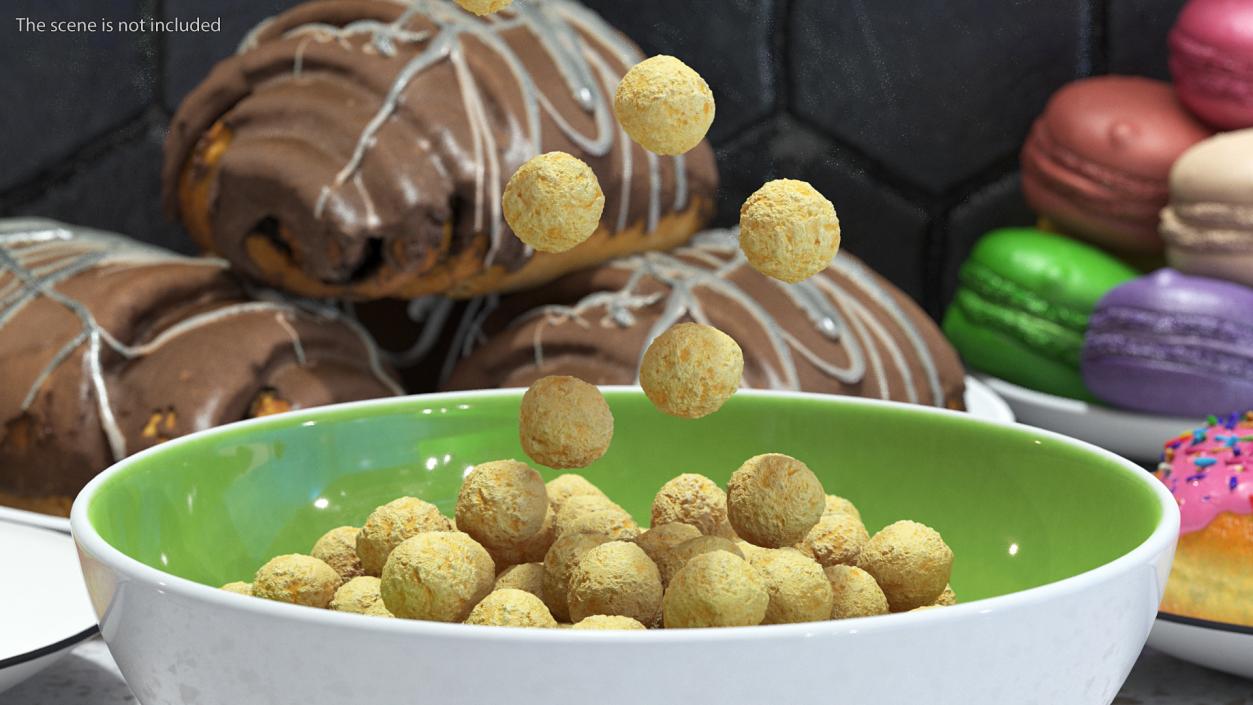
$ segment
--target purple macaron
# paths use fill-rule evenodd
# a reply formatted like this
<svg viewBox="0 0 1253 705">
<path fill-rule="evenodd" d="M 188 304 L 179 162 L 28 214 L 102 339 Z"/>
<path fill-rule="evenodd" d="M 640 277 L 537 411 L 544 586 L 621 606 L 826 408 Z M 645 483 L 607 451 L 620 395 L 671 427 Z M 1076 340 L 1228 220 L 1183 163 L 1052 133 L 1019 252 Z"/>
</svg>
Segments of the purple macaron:
<svg viewBox="0 0 1253 705">
<path fill-rule="evenodd" d="M 1171 269 L 1163 269 L 1114 288 L 1099 301 L 1091 317 L 1085 338 L 1081 366 L 1085 384 L 1096 397 L 1114 406 L 1151 413 L 1196 417 L 1253 406 L 1253 288 L 1225 281 L 1185 275 Z"/>
</svg>

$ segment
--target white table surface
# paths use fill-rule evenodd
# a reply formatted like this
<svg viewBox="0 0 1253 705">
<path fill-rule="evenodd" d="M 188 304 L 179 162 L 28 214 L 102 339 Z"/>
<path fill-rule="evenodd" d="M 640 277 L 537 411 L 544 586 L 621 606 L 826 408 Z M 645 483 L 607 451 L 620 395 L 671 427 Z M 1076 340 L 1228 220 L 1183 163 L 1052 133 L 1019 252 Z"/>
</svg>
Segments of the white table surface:
<svg viewBox="0 0 1253 705">
<path fill-rule="evenodd" d="M 1113 702 L 1117 705 L 1253 705 L 1253 682 L 1191 665 L 1147 648 L 1121 693 Z M 0 695 L 1 705 L 120 705 L 137 702 L 124 683 L 103 642 L 93 639 L 77 648 L 72 654 L 34 678 Z"/>
</svg>

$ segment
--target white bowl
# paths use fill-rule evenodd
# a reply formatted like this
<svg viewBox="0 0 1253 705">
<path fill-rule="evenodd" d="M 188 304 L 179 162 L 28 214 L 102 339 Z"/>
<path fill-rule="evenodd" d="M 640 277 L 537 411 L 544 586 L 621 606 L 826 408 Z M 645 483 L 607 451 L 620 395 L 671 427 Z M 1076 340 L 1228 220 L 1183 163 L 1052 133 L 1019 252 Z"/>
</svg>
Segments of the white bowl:
<svg viewBox="0 0 1253 705">
<path fill-rule="evenodd" d="M 103 540 L 87 519 L 87 508 L 103 483 L 149 454 L 207 437 L 214 430 L 174 441 L 119 463 L 89 484 L 74 505 L 71 521 L 104 637 L 132 689 L 142 703 L 289 703 L 339 705 L 344 703 L 541 704 L 545 705 L 715 703 L 722 705 L 807 702 L 1002 705 L 1021 703 L 1109 704 L 1123 684 L 1148 635 L 1168 575 L 1179 526 L 1177 505 L 1164 487 L 1141 469 L 1100 449 L 1049 432 L 1032 430 L 1038 443 L 1070 445 L 1120 464 L 1128 482 L 1148 486 L 1161 506 L 1161 519 L 1144 543 L 1098 568 L 1032 589 L 937 610 L 851 620 L 741 628 L 623 632 L 509 629 L 363 617 L 242 597 L 164 573 L 128 557 Z M 468 397 L 464 393 L 415 399 L 366 402 L 339 407 L 356 411 L 379 405 L 422 403 L 427 411 Z M 970 424 L 1006 426 L 945 410 L 911 407 L 912 413 L 948 415 Z M 322 409 L 284 415 L 287 423 L 308 425 Z M 860 408 L 894 403 L 844 398 L 833 403 Z M 270 423 L 263 418 L 234 426 Z"/>
</svg>

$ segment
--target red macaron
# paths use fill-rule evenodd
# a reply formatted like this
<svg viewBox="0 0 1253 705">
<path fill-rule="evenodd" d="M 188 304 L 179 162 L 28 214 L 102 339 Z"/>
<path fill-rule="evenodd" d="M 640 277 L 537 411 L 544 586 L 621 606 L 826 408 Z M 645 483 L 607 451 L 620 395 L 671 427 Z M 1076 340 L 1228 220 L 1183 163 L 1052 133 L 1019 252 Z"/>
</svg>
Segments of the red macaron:
<svg viewBox="0 0 1253 705">
<path fill-rule="evenodd" d="M 1023 192 L 1030 206 L 1057 228 L 1110 250 L 1128 255 L 1152 255 L 1163 251 L 1163 243 L 1158 233 L 1159 213 L 1168 201 L 1170 168 L 1182 152 L 1212 133 L 1181 106 L 1167 83 L 1144 78 L 1121 76 L 1097 76 L 1063 85 L 1050 99 L 1042 115 L 1035 122 L 1021 153 Z"/>
<path fill-rule="evenodd" d="M 1207 123 L 1221 129 L 1229 130 L 1253 127 L 1253 0 L 1193 0 L 1184 7 L 1169 35 L 1169 64 L 1179 98 L 1185 106 Z"/>
</svg>

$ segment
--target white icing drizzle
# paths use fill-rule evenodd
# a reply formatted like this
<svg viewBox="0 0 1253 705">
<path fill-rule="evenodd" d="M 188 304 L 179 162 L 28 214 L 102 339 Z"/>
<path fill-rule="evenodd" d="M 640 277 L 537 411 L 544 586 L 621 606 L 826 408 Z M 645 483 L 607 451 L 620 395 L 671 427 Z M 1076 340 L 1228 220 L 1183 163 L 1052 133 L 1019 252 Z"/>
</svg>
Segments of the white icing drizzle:
<svg viewBox="0 0 1253 705">
<path fill-rule="evenodd" d="M 79 318 L 83 330 L 62 346 L 36 376 L 23 399 L 21 411 L 27 411 L 50 376 L 84 344 L 88 347 L 83 357 L 85 378 L 94 393 L 99 420 L 115 460 L 127 456 L 126 437 L 118 425 L 101 361 L 105 347 L 129 361 L 148 356 L 176 338 L 222 320 L 260 312 L 273 312 L 277 322 L 291 338 L 298 364 L 306 363 L 304 346 L 289 319 L 298 311 L 344 324 L 360 339 L 375 378 L 395 394 L 403 394 L 401 387 L 384 371 L 377 345 L 355 320 L 314 302 L 281 299 L 269 293 L 270 300 L 232 304 L 184 319 L 140 346 L 123 343 L 100 325 L 86 305 L 60 292 L 55 285 L 94 267 L 137 267 L 176 263 L 222 269 L 228 265 L 220 259 L 185 257 L 112 234 L 41 219 L 0 220 L 0 333 L 27 304 L 41 297 L 54 301 Z"/>
<path fill-rule="evenodd" d="M 629 272 L 628 281 L 617 291 L 593 291 L 572 306 L 541 306 L 519 316 L 510 327 L 543 317 L 532 338 L 536 366 L 544 363 L 543 332 L 546 327 L 569 323 L 584 327 L 629 328 L 637 324 L 636 312 L 665 302 L 659 316 L 648 332 L 640 354 L 657 335 L 686 318 L 707 324 L 709 315 L 697 294 L 701 289 L 732 302 L 762 330 L 773 354 L 760 362 L 770 388 L 799 389 L 799 374 L 795 357 L 799 356 L 827 376 L 847 385 L 873 381 L 864 393 L 889 399 L 887 375 L 891 369 L 900 375 L 908 401 L 921 402 L 907 355 L 878 314 L 836 280 L 821 274 L 795 285 L 770 280 L 804 313 L 819 336 L 842 346 L 849 360 L 842 366 L 820 356 L 785 328 L 770 312 L 728 277 L 748 265 L 739 247 L 735 229 L 704 232 L 674 254 L 649 252 L 613 261 L 607 265 Z M 878 307 L 906 340 L 925 376 L 931 404 L 942 407 L 946 401 L 936 362 L 920 333 L 889 292 L 883 289 L 862 265 L 838 256 L 831 265 Z M 481 327 L 486 317 L 473 300 L 455 331 L 453 350 L 443 364 L 444 380 L 455 366 L 484 336 Z M 646 276 L 664 284 L 670 291 L 642 294 L 636 290 Z M 425 320 L 428 327 L 443 324 L 432 317 Z M 604 311 L 599 320 L 588 319 L 594 311 Z"/>
<path fill-rule="evenodd" d="M 335 42 L 349 52 L 355 49 L 351 37 L 370 37 L 361 47 L 394 57 L 397 44 L 427 44 L 399 70 L 379 108 L 358 137 L 351 156 L 331 182 L 321 187 L 314 214 L 321 219 L 342 188 L 357 175 L 377 136 L 396 111 L 413 79 L 444 59 L 453 66 L 473 141 L 475 201 L 474 232 L 489 232 L 490 242 L 484 264 L 491 266 L 503 244 L 504 227 L 500 202 L 505 180 L 490 117 L 476 79 L 464 55 L 464 38 L 473 38 L 492 50 L 506 65 L 518 83 L 532 153 L 527 158 L 543 152 L 541 110 L 568 139 L 589 155 L 605 157 L 618 145 L 622 156 L 622 203 L 615 225 L 617 232 L 627 229 L 633 145 L 613 118 L 608 96 L 615 90 L 619 75 L 588 42 L 589 37 L 629 68 L 644 57 L 592 11 L 571 0 L 516 0 L 510 8 L 481 20 L 445 0 L 407 0 L 405 10 L 394 22 L 359 20 L 340 27 L 314 22 L 287 30 L 285 38 L 309 36 Z M 532 74 L 502 36 L 504 32 L 521 28 L 533 33 L 548 54 L 577 104 L 593 116 L 595 133 L 589 137 L 573 127 L 538 86 Z M 646 230 L 653 232 L 660 222 L 662 181 L 659 156 L 647 152 L 649 195 Z M 689 198 L 685 159 L 673 157 L 675 211 L 685 210 Z M 239 54 L 255 49 L 269 19 L 250 32 L 239 46 Z M 414 31 L 407 26 L 419 14 L 437 26 L 436 32 Z M 303 41 L 297 48 L 293 70 L 298 77 L 304 72 Z M 369 195 L 356 180 L 357 197 L 369 204 Z"/>
</svg>

